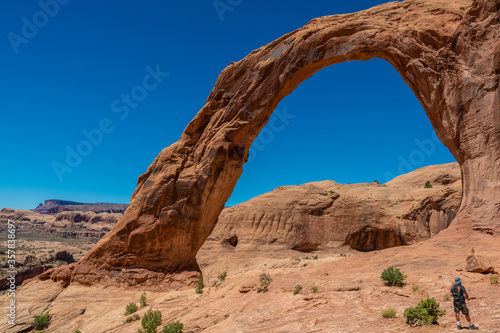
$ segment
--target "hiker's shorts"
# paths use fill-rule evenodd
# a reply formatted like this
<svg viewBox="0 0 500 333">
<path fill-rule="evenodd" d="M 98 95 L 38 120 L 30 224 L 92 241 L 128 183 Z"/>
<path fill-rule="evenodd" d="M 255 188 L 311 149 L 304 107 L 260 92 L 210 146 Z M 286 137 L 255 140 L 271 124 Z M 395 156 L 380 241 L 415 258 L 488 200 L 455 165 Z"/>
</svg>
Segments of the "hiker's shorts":
<svg viewBox="0 0 500 333">
<path fill-rule="evenodd" d="M 469 313 L 469 311 L 467 307 L 465 302 L 463 303 L 457 302 L 459 301 L 454 301 L 454 309 L 455 313 L 459 313 L 461 311 L 464 315 L 468 315 Z"/>
</svg>

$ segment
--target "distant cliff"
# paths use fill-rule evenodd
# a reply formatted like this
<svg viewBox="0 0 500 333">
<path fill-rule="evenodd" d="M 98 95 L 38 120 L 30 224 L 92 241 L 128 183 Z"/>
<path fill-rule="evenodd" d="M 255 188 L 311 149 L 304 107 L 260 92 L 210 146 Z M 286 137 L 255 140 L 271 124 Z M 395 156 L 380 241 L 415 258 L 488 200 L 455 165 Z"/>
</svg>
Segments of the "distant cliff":
<svg viewBox="0 0 500 333">
<path fill-rule="evenodd" d="M 46 200 L 42 206 L 41 202 L 33 211 L 37 213 L 44 214 L 56 214 L 65 211 L 84 211 L 82 212 L 91 211 L 97 213 L 123 213 L 129 205 L 127 204 L 99 203 L 86 203 L 63 200 L 55 199 Z"/>
</svg>

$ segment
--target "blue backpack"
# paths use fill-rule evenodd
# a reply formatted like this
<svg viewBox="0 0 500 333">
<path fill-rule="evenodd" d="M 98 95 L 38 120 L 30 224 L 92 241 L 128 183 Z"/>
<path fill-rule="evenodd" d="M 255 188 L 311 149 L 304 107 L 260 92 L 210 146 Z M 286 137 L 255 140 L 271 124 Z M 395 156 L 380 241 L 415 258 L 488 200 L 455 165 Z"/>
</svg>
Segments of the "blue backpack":
<svg viewBox="0 0 500 333">
<path fill-rule="evenodd" d="M 453 299 L 456 303 L 457 302 L 460 300 L 460 297 L 463 293 L 461 286 L 462 285 L 454 284 L 451 289 L 451 293 L 453 294 Z"/>
</svg>

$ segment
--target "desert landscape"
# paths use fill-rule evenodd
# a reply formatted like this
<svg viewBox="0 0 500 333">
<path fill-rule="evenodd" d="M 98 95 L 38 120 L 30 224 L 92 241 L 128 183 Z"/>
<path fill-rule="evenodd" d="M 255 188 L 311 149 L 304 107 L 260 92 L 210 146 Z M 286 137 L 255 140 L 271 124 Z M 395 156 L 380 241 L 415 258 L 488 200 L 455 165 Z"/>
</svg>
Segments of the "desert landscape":
<svg viewBox="0 0 500 333">
<path fill-rule="evenodd" d="M 500 2 L 496 0 L 457 1 L 411 0 L 384 4 L 355 13 L 320 17 L 231 63 L 221 72 L 204 106 L 184 130 L 179 140 L 161 151 L 139 180 L 128 204 L 84 203 L 51 198 L 32 210 L 1 209 L 3 244 L 11 244 L 12 224 L 16 223 L 16 265 L 8 262 L 9 246 L 1 248 L 2 272 L 10 286 L 8 292 L 0 297 L 0 316 L 12 320 L 0 322 L 2 332 L 227 332 L 450 332 L 457 329 L 450 289 L 456 277 L 462 278 L 471 299 L 467 302 L 473 322 L 484 332 L 500 331 L 500 289 L 498 285 L 500 214 L 500 87 L 500 38 L 499 34 Z M 383 183 L 344 184 L 329 180 L 279 187 L 232 207 L 225 207 L 249 157 L 250 148 L 281 100 L 320 69 L 343 62 L 374 59 L 384 59 L 396 69 L 422 105 L 440 141 L 449 149 L 458 163 L 426 166 Z M 420 302 L 440 303 L 438 308 L 422 310 Z M 19 270 L 20 278 L 12 283 L 11 269 Z M 397 280 L 385 276 L 394 269 Z"/>
</svg>

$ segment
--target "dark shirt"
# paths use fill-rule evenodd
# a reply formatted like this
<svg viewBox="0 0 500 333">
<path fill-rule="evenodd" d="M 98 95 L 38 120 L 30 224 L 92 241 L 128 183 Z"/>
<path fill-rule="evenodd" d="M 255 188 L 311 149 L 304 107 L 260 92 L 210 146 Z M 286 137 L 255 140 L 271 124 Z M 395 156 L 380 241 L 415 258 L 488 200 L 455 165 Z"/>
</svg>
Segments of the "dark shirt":
<svg viewBox="0 0 500 333">
<path fill-rule="evenodd" d="M 463 295 L 468 295 L 464 286 L 462 285 L 458 285 L 460 288 L 459 304 L 460 303 L 465 303 L 465 296 Z M 457 285 L 456 283 L 454 286 Z"/>
</svg>

